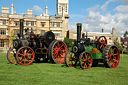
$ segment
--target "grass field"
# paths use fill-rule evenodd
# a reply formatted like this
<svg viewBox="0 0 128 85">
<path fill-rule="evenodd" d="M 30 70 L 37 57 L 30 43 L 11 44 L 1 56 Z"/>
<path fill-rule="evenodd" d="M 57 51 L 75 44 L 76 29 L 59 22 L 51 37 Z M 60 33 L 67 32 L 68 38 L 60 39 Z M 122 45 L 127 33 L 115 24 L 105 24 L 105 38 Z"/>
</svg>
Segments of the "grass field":
<svg viewBox="0 0 128 85">
<path fill-rule="evenodd" d="M 87 70 L 82 70 L 78 68 L 69 68 L 67 67 L 63 64 L 59 64 L 41 63 L 33 63 L 32 65 L 26 66 L 17 65 L 9 64 L 6 58 L 6 54 L 0 54 L 0 85 L 128 85 L 128 55 L 122 55 L 124 56 L 120 58 L 120 62 L 117 68 L 112 68 L 114 69 L 108 68 L 106 68 L 102 65 L 104 64 L 99 64 L 98 67 L 93 67 Z"/>
</svg>

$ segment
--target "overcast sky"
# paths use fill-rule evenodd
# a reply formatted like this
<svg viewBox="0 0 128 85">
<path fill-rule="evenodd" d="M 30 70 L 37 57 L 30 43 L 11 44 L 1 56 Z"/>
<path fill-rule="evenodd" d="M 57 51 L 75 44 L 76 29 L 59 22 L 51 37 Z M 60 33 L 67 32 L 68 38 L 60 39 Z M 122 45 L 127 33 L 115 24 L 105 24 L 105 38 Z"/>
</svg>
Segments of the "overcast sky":
<svg viewBox="0 0 128 85">
<path fill-rule="evenodd" d="M 93 32 L 101 32 L 101 29 L 104 28 L 105 32 L 111 32 L 113 27 L 117 28 L 116 29 L 116 33 L 121 35 L 124 34 L 125 31 L 128 31 L 128 0 L 69 0 L 69 12 L 70 16 L 69 23 L 69 29 L 76 29 L 76 23 L 82 23 L 84 28 L 84 31 Z M 56 13 L 56 0 L 0 0 L 0 7 L 5 6 L 5 7 L 9 7 L 11 9 L 11 3 L 14 3 L 14 10 L 17 11 L 17 14 L 25 14 L 27 13 L 27 9 L 33 9 L 33 14 L 38 15 L 45 11 L 45 6 L 48 5 L 49 15 L 55 15 Z M 1 13 L 1 9 L 0 11 Z M 11 12 L 11 10 L 9 11 Z"/>
</svg>

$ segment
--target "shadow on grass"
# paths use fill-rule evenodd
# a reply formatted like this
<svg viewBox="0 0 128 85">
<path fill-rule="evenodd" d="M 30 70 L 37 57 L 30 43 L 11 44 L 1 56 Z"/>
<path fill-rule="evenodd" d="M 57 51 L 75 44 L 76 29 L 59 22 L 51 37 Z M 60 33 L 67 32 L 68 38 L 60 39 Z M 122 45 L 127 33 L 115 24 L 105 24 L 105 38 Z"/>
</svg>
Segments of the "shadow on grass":
<svg viewBox="0 0 128 85">
<path fill-rule="evenodd" d="M 104 64 L 102 63 L 98 64 L 97 66 L 93 67 L 90 68 L 95 68 L 99 67 L 103 68 L 104 66 Z M 77 66 L 72 66 L 77 69 L 81 69 L 79 64 L 75 65 Z M 62 65 L 61 66 L 61 67 L 65 67 L 69 68 L 64 64 Z"/>
</svg>

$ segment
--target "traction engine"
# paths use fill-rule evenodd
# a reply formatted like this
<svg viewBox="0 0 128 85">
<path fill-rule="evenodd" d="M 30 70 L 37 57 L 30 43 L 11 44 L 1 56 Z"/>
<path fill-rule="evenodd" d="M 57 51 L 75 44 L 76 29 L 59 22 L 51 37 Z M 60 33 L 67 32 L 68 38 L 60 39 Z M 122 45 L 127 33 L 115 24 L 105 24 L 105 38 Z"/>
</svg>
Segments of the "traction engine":
<svg viewBox="0 0 128 85">
<path fill-rule="evenodd" d="M 87 32 L 86 35 L 86 39 L 84 34 L 82 34 L 82 38 L 80 38 L 81 36 L 81 30 L 82 24 L 78 23 L 77 26 L 77 41 L 74 42 L 74 46 L 73 46 L 71 51 L 70 51 L 66 54 L 65 63 L 67 67 L 72 67 L 77 65 L 77 62 L 79 62 L 80 67 L 83 69 L 89 69 L 92 65 L 93 67 L 97 66 L 97 65 L 99 61 L 103 62 L 105 67 L 110 68 L 116 68 L 118 66 L 120 58 L 120 56 L 118 48 L 114 45 L 107 45 L 107 40 L 105 36 L 101 36 L 94 42 L 93 40 L 91 43 L 90 38 L 87 37 Z"/>
<path fill-rule="evenodd" d="M 43 36 L 41 35 L 34 34 L 33 30 L 31 28 L 31 32 L 29 32 L 29 29 L 25 29 L 25 33 L 23 36 L 24 25 L 24 21 L 22 18 L 20 21 L 20 34 L 18 34 L 19 39 L 17 39 L 13 40 L 13 47 L 8 50 L 7 54 L 7 58 L 10 63 L 15 64 L 19 63 L 19 64 L 23 65 L 27 65 L 31 64 L 35 59 L 35 62 L 48 62 L 46 61 L 50 60 L 50 62 L 55 63 L 63 63 L 65 60 L 65 56 L 67 52 L 67 48 L 66 44 L 62 41 L 59 41 L 55 39 L 55 36 L 53 32 L 51 31 L 47 31 Z"/>
</svg>

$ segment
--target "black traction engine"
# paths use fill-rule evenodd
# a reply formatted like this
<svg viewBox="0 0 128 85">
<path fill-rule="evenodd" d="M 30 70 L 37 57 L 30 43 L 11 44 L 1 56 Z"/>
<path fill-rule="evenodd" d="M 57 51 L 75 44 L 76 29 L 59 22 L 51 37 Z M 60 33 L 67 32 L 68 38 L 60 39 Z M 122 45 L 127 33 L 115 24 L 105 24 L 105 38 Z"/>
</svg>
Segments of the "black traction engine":
<svg viewBox="0 0 128 85">
<path fill-rule="evenodd" d="M 67 48 L 66 44 L 62 41 L 59 41 L 55 39 L 55 36 L 53 32 L 51 31 L 47 31 L 44 35 L 40 35 L 34 34 L 33 30 L 31 28 L 31 32 L 29 32 L 29 29 L 25 29 L 25 33 L 23 36 L 24 24 L 24 20 L 22 19 L 20 19 L 20 34 L 18 34 L 18 39 L 13 40 L 13 47 L 8 50 L 7 57 L 8 61 L 13 64 L 17 64 L 18 63 L 22 65 L 27 65 L 31 64 L 35 59 L 35 62 L 46 62 L 50 60 L 50 62 L 55 63 L 63 63 L 65 59 L 65 56 L 67 52 Z"/>
</svg>

